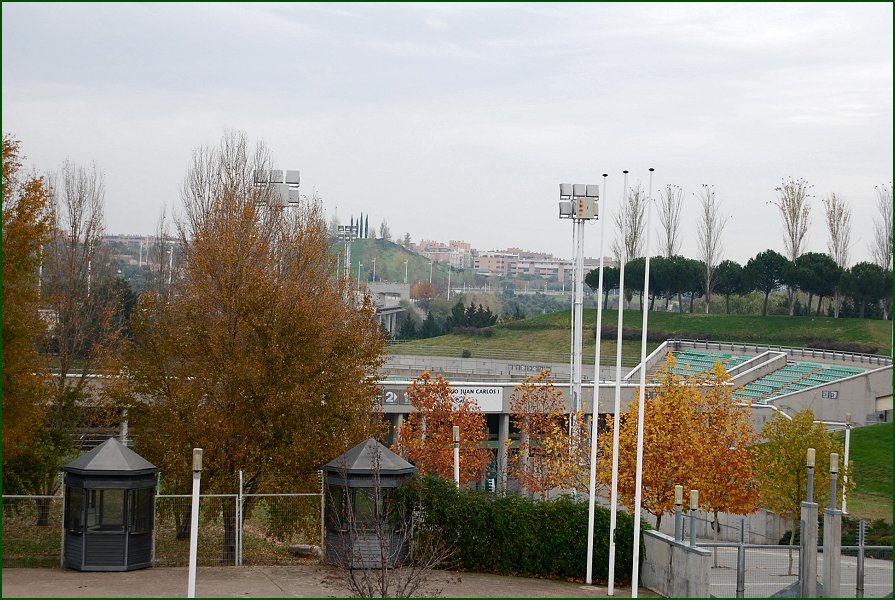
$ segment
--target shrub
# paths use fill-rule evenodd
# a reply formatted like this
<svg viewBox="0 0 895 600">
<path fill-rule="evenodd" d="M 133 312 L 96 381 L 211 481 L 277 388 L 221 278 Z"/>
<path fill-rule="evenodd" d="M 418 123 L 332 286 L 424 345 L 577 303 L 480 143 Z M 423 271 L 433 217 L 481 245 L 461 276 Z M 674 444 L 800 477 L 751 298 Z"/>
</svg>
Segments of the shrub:
<svg viewBox="0 0 895 600">
<path fill-rule="evenodd" d="M 458 491 L 452 482 L 434 477 L 415 477 L 401 491 L 405 498 L 420 502 L 425 515 L 424 520 L 446 543 L 457 548 L 454 566 L 462 570 L 511 575 L 582 579 L 586 571 L 588 505 L 565 496 L 552 500 L 538 501 L 514 494 L 504 496 L 469 490 Z M 595 509 L 593 579 L 605 582 L 608 578 L 608 536 L 610 511 L 598 505 Z M 625 512 L 618 512 L 616 538 L 616 582 L 624 583 L 631 569 L 632 552 L 633 518 Z"/>
<path fill-rule="evenodd" d="M 464 358 L 471 358 L 472 355 L 470 350 L 468 349 L 464 349 L 461 354 L 461 357 Z"/>
</svg>

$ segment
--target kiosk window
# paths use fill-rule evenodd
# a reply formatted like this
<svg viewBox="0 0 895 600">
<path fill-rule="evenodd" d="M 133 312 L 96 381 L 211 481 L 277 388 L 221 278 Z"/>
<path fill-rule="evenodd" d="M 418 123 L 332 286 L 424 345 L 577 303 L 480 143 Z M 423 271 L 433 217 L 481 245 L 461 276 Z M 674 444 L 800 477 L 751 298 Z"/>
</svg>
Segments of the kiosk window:
<svg viewBox="0 0 895 600">
<path fill-rule="evenodd" d="M 64 520 L 66 530 L 73 533 L 82 533 L 83 529 L 84 497 L 84 490 L 80 488 L 67 487 L 65 503 L 66 509 Z"/>
</svg>

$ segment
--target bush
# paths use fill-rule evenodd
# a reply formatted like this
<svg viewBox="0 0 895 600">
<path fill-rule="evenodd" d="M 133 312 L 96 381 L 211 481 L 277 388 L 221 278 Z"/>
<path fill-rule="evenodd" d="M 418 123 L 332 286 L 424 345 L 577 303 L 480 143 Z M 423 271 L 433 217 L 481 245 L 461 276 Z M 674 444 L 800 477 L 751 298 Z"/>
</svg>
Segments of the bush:
<svg viewBox="0 0 895 600">
<path fill-rule="evenodd" d="M 448 544 L 457 548 L 454 567 L 464 570 L 499 574 L 574 579 L 582 579 L 586 571 L 588 507 L 586 502 L 576 502 L 568 496 L 546 501 L 538 501 L 512 494 L 504 496 L 469 490 L 458 491 L 452 482 L 433 477 L 415 477 L 401 491 L 405 498 L 420 503 L 425 514 L 424 521 Z M 605 582 L 608 578 L 608 535 L 610 514 L 607 509 L 597 506 L 595 512 L 593 578 Z M 616 582 L 624 584 L 631 569 L 633 520 L 629 514 L 618 512 L 616 538 Z"/>
<path fill-rule="evenodd" d="M 464 358 L 471 358 L 472 355 L 470 350 L 468 349 L 464 349 L 461 354 L 461 357 Z"/>
</svg>

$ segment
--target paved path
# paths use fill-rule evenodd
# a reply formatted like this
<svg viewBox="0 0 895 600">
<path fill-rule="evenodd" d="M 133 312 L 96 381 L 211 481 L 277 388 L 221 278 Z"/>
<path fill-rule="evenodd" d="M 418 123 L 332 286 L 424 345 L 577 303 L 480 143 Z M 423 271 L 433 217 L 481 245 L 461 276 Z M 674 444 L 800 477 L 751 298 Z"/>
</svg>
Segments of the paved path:
<svg viewBox="0 0 895 600">
<path fill-rule="evenodd" d="M 82 572 L 66 569 L 2 569 L 2 597 L 142 598 L 157 597 L 186 597 L 188 573 L 186 568 L 155 568 L 120 573 Z M 351 595 L 341 579 L 339 570 L 329 566 L 303 565 L 293 566 L 200 567 L 197 574 L 196 597 L 245 598 L 270 597 L 347 597 Z M 606 586 L 592 586 L 558 581 L 468 573 L 437 571 L 423 593 L 439 592 L 443 597 L 489 597 L 493 598 L 524 597 L 606 598 Z M 616 588 L 616 597 L 630 597 L 630 588 Z M 659 597 L 654 593 L 641 587 L 639 595 L 643 597 Z"/>
</svg>

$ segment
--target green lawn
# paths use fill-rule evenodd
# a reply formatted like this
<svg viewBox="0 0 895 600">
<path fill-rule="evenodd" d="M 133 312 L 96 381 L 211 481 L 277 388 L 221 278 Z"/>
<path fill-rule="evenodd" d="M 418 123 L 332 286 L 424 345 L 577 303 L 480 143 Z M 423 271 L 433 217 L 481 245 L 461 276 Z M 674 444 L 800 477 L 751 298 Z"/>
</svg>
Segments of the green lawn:
<svg viewBox="0 0 895 600">
<path fill-rule="evenodd" d="M 851 435 L 850 452 L 849 459 L 853 466 L 853 477 L 857 488 L 847 497 L 847 510 L 853 518 L 873 520 L 881 518 L 891 523 L 893 519 L 893 423 L 885 423 L 853 429 Z M 844 439 L 844 433 L 837 433 L 836 437 L 840 440 Z"/>
<path fill-rule="evenodd" d="M 707 339 L 714 341 L 801 347 L 820 347 L 831 341 L 858 343 L 874 348 L 874 353 L 891 354 L 892 322 L 864 319 L 837 319 L 821 317 L 756 316 L 651 312 L 649 316 L 650 351 L 662 340 L 673 337 Z M 492 337 L 453 334 L 411 342 L 392 348 L 396 354 L 435 354 L 440 352 L 447 356 L 459 356 L 464 349 L 469 350 L 473 357 L 502 357 L 559 362 L 568 360 L 570 345 L 570 311 L 563 311 L 494 326 Z M 592 362 L 594 349 L 595 309 L 584 311 L 584 362 Z M 640 350 L 639 338 L 622 342 L 626 366 L 636 364 Z M 636 335 L 641 330 L 642 315 L 635 311 L 625 311 L 625 329 Z M 601 364 L 615 364 L 615 341 L 611 341 L 604 339 L 601 348 Z M 603 312 L 603 332 L 616 329 L 618 314 L 614 309 Z"/>
</svg>

